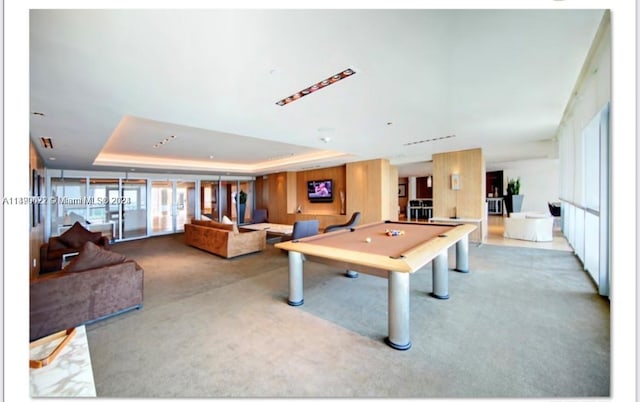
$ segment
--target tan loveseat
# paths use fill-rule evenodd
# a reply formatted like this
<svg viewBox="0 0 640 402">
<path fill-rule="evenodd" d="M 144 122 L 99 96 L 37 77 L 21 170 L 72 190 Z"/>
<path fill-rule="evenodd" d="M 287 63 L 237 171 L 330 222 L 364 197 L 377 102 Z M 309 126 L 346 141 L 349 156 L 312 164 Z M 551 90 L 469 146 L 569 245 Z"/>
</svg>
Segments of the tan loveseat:
<svg viewBox="0 0 640 402">
<path fill-rule="evenodd" d="M 246 254 L 260 251 L 266 248 L 266 231 L 252 231 L 240 232 L 236 224 L 225 224 L 213 221 L 197 220 L 194 219 L 190 224 L 185 224 L 185 242 L 189 245 L 212 253 L 226 258 L 230 258 Z"/>
</svg>

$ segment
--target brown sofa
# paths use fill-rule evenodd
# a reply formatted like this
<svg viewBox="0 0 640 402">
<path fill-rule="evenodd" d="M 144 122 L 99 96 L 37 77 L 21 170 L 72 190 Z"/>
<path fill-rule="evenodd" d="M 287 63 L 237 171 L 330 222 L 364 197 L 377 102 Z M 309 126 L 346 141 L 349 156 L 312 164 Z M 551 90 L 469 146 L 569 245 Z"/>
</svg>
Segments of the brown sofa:
<svg viewBox="0 0 640 402">
<path fill-rule="evenodd" d="M 92 243 L 84 246 L 77 257 L 60 271 L 39 276 L 30 282 L 30 341 L 49 335 L 56 332 L 88 323 L 136 308 L 141 308 L 143 301 L 143 270 L 135 261 L 129 260 L 124 256 L 102 249 Z"/>
<path fill-rule="evenodd" d="M 90 241 L 106 249 L 109 249 L 109 238 L 103 235 L 99 232 L 92 232 L 84 228 L 80 223 L 77 222 L 61 235 L 50 237 L 47 243 L 41 245 L 40 250 L 40 273 L 46 273 L 58 271 L 62 268 L 62 263 L 63 255 L 80 251 L 80 250 L 85 243 Z"/>
<path fill-rule="evenodd" d="M 212 253 L 222 257 L 229 258 L 260 251 L 265 249 L 266 245 L 266 231 L 252 231 L 240 232 L 235 224 L 225 224 L 213 221 L 194 220 L 189 224 L 185 224 L 185 242 L 189 245 Z"/>
</svg>

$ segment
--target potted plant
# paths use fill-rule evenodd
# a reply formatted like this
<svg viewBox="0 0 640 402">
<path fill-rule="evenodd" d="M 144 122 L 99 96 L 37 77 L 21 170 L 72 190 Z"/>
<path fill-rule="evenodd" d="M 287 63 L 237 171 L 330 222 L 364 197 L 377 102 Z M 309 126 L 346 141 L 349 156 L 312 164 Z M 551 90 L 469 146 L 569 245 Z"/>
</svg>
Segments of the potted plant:
<svg viewBox="0 0 640 402">
<path fill-rule="evenodd" d="M 244 223 L 244 218 L 246 209 L 247 195 L 243 190 L 239 190 L 241 191 L 236 195 L 236 201 L 238 202 L 239 208 L 238 223 L 240 224 Z"/>
<path fill-rule="evenodd" d="M 505 203 L 505 206 L 509 216 L 513 212 L 520 212 L 522 208 L 522 204 L 524 196 L 520 194 L 520 179 L 519 177 L 516 179 L 509 179 L 507 186 L 507 194 L 504 199 Z"/>
</svg>

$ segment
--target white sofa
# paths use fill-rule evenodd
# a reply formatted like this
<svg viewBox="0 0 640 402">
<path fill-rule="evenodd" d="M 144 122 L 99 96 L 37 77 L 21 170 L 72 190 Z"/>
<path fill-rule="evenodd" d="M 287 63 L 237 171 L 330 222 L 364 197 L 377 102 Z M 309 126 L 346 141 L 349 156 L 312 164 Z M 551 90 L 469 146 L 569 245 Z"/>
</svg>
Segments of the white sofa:
<svg viewBox="0 0 640 402">
<path fill-rule="evenodd" d="M 553 241 L 553 230 L 554 220 L 553 216 L 544 213 L 532 212 L 523 212 L 521 213 L 511 213 L 510 217 L 504 219 L 504 237 L 522 240 L 543 242 L 542 241 Z"/>
</svg>

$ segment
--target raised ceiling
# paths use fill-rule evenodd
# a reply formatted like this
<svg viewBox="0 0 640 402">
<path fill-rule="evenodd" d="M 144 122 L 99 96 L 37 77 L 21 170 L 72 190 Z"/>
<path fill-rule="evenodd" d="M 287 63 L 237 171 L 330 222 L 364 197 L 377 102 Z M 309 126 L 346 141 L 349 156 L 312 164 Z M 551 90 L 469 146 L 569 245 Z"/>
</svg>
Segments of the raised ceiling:
<svg viewBox="0 0 640 402">
<path fill-rule="evenodd" d="M 599 10 L 226 10 L 30 10 L 30 136 L 37 145 L 40 137 L 52 137 L 54 149 L 38 149 L 49 169 L 183 171 L 258 175 L 272 172 L 331 166 L 351 161 L 383 158 L 398 166 L 401 175 L 420 170 L 433 153 L 481 147 L 488 162 L 555 157 L 554 136 L 604 12 Z M 281 107 L 275 102 L 349 67 L 357 74 Z"/>
</svg>

